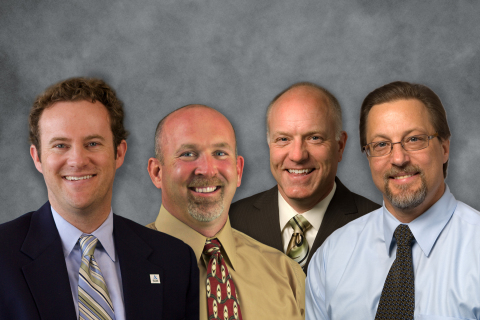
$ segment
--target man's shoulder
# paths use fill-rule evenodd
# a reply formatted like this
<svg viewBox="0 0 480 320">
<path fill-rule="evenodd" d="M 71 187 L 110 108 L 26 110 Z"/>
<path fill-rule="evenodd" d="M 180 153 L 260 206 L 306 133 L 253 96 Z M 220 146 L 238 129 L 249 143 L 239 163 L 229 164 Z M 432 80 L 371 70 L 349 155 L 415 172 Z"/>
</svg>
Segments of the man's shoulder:
<svg viewBox="0 0 480 320">
<path fill-rule="evenodd" d="M 129 228 L 139 237 L 146 243 L 154 249 L 159 249 L 165 250 L 167 247 L 171 249 L 178 250 L 183 250 L 190 251 L 191 249 L 189 246 L 179 239 L 157 230 L 150 227 L 144 226 L 127 218 L 115 215 L 114 223 L 120 223 Z M 119 233 L 120 237 L 125 236 Z"/>
<path fill-rule="evenodd" d="M 9 243 L 10 246 L 16 242 L 21 241 L 25 238 L 31 223 L 32 216 L 36 211 L 32 211 L 22 215 L 10 221 L 0 224 L 0 243 Z M 1 247 L 7 247 L 5 246 L 0 246 Z"/>
<path fill-rule="evenodd" d="M 327 246 L 329 245 L 340 246 L 344 243 L 353 245 L 362 231 L 366 228 L 372 227 L 374 224 L 378 224 L 381 218 L 382 214 L 382 207 L 365 214 L 358 218 L 348 223 L 342 227 L 336 230 L 325 240 L 324 245 Z"/>
<path fill-rule="evenodd" d="M 234 215 L 238 213 L 249 212 L 255 204 L 272 203 L 277 199 L 278 194 L 278 190 L 277 186 L 270 189 L 250 196 L 237 201 L 231 204 L 229 212 L 230 215 Z"/>
<path fill-rule="evenodd" d="M 303 281 L 305 275 L 301 267 L 295 261 L 291 259 L 282 252 L 272 247 L 266 245 L 258 241 L 244 233 L 236 229 L 232 228 L 233 233 L 237 246 L 237 250 L 240 245 L 247 256 L 251 252 L 262 257 L 265 268 L 278 269 L 281 265 L 286 268 L 290 270 L 298 279 Z M 242 256 L 240 253 L 240 257 L 243 258 Z"/>
<path fill-rule="evenodd" d="M 480 227 L 480 213 L 479 211 L 460 201 L 457 201 L 457 206 L 455 210 L 455 215 L 461 219 L 464 222 L 468 224 Z"/>
</svg>

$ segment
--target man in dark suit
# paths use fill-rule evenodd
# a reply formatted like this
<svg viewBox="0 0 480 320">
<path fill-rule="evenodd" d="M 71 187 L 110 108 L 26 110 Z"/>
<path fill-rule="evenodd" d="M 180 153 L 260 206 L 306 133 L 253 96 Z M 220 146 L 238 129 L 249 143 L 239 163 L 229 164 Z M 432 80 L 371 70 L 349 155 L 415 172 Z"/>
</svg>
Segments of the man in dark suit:
<svg viewBox="0 0 480 320">
<path fill-rule="evenodd" d="M 278 185 L 269 190 L 238 201 L 231 206 L 230 217 L 232 226 L 261 242 L 284 252 L 301 265 L 306 273 L 310 259 L 323 242 L 334 230 L 363 215 L 380 207 L 371 201 L 348 190 L 336 176 L 337 167 L 342 158 L 348 135 L 342 129 L 342 118 L 340 105 L 335 97 L 325 89 L 312 83 L 302 82 L 293 85 L 276 96 L 268 107 L 266 116 L 267 136 L 270 152 L 270 164 L 272 173 Z"/>
<path fill-rule="evenodd" d="M 53 85 L 37 98 L 30 112 L 30 152 L 37 170 L 43 174 L 50 200 L 37 211 L 28 213 L 0 226 L 0 319 L 117 319 L 198 319 L 199 306 L 198 269 L 193 251 L 182 242 L 168 235 L 150 230 L 132 221 L 113 214 L 111 207 L 112 191 L 115 172 L 123 163 L 127 147 L 122 102 L 116 98 L 115 92 L 101 79 L 72 78 Z"/>
</svg>

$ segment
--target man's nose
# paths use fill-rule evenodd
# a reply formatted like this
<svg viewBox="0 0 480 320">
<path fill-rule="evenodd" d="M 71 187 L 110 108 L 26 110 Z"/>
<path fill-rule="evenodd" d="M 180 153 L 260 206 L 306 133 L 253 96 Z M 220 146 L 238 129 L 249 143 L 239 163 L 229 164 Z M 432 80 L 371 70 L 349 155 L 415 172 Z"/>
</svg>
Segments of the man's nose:
<svg viewBox="0 0 480 320">
<path fill-rule="evenodd" d="M 197 166 L 195 170 L 195 174 L 197 175 L 201 175 L 209 177 L 212 177 L 216 175 L 217 171 L 215 160 L 211 155 L 204 154 L 198 158 L 197 161 Z"/>
<path fill-rule="evenodd" d="M 289 153 L 289 157 L 291 161 L 296 162 L 301 162 L 307 159 L 308 157 L 308 151 L 307 151 L 305 146 L 305 142 L 301 140 L 294 140 L 292 144 L 291 149 Z"/>
<path fill-rule="evenodd" d="M 81 146 L 72 146 L 68 154 L 67 164 L 70 166 L 80 168 L 84 166 L 88 163 L 88 158 L 87 149 L 86 151 L 83 145 Z"/>
<path fill-rule="evenodd" d="M 395 165 L 396 166 L 401 167 L 403 166 L 410 161 L 409 153 L 403 147 L 400 143 L 395 143 L 394 145 L 393 143 L 393 148 L 391 154 L 389 155 L 391 160 L 391 163 Z"/>
</svg>

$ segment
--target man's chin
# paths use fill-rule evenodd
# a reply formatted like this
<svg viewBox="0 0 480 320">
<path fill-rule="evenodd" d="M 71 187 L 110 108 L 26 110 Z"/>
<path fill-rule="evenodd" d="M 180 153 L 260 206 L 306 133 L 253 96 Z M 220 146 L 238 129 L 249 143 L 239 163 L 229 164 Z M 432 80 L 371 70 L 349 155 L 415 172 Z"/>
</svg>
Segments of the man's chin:
<svg viewBox="0 0 480 320">
<path fill-rule="evenodd" d="M 224 210 L 223 204 L 214 203 L 206 204 L 189 203 L 188 208 L 188 212 L 192 218 L 200 222 L 210 222 L 215 220 L 221 216 Z"/>
</svg>

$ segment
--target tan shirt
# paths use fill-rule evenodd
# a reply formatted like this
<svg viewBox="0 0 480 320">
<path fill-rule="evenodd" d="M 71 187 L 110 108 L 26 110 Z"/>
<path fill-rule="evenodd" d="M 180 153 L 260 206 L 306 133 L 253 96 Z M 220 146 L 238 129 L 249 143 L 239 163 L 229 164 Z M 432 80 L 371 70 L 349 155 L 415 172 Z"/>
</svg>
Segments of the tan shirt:
<svg viewBox="0 0 480 320">
<path fill-rule="evenodd" d="M 266 319 L 305 319 L 305 274 L 298 264 L 276 249 L 267 246 L 232 228 L 228 219 L 225 225 L 214 238 L 218 239 L 222 245 L 221 251 L 238 292 L 238 296 L 243 319 L 247 320 Z M 171 215 L 162 205 L 158 216 L 155 222 L 146 226 L 152 229 L 161 231 L 179 239 L 190 245 L 197 257 L 200 274 L 200 320 L 207 320 L 206 275 L 206 258 L 202 253 L 207 238 L 189 227 Z"/>
</svg>

